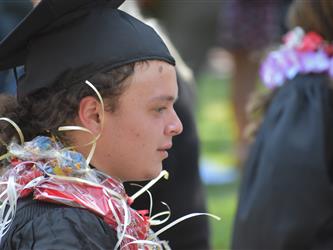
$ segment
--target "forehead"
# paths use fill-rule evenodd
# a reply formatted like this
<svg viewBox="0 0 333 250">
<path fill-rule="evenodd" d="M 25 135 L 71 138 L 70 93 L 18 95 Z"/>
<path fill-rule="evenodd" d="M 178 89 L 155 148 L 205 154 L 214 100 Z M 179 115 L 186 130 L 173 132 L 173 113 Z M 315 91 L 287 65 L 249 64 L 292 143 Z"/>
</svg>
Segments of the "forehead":
<svg viewBox="0 0 333 250">
<path fill-rule="evenodd" d="M 172 65 L 166 62 L 157 60 L 146 60 L 148 61 L 143 61 L 135 63 L 135 71 L 136 77 L 141 76 L 149 77 L 154 76 L 161 77 L 165 74 L 171 73 L 175 73 L 175 67 Z"/>
<path fill-rule="evenodd" d="M 177 81 L 175 67 L 168 63 L 161 61 L 155 61 L 146 61 L 138 63 L 135 66 L 134 74 L 127 79 L 128 83 L 128 87 L 124 94 L 132 92 L 139 96 L 148 94 L 151 95 L 158 95 L 165 94 L 173 96 L 176 98 L 178 93 Z"/>
<path fill-rule="evenodd" d="M 148 61 L 137 64 L 135 67 L 134 73 L 124 81 L 125 89 L 119 97 L 116 113 L 118 114 L 123 113 L 128 114 L 133 111 L 140 112 L 148 108 L 151 108 L 153 105 L 162 101 L 173 102 L 178 98 L 178 90 L 176 74 L 174 66 L 162 61 Z"/>
</svg>

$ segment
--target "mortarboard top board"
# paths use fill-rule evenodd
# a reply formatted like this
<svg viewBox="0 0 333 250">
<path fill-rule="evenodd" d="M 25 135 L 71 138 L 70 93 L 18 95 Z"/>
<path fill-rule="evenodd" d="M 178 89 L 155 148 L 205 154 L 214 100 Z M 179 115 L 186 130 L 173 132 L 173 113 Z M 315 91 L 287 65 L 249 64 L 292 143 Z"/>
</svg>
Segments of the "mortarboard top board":
<svg viewBox="0 0 333 250">
<path fill-rule="evenodd" d="M 103 65 L 103 68 L 95 68 L 93 72 L 86 72 L 87 77 L 99 70 L 107 70 L 133 62 L 145 60 L 162 60 L 174 65 L 175 61 L 162 40 L 152 28 L 126 13 L 117 9 L 125 0 L 42 0 L 18 25 L 0 44 L 0 71 L 24 65 L 25 74 L 18 82 L 17 91 L 18 97 L 26 96 L 42 88 L 50 87 L 66 71 L 89 65 Z"/>
</svg>

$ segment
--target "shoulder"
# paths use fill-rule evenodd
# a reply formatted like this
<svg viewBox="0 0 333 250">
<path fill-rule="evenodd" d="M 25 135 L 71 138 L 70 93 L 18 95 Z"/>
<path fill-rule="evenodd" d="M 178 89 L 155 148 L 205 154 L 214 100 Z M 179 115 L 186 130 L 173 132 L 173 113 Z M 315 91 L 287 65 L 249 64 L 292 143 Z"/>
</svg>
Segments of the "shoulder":
<svg viewBox="0 0 333 250">
<path fill-rule="evenodd" d="M 275 93 L 265 114 L 265 116 L 269 116 L 271 121 L 284 115 L 287 115 L 291 118 L 298 118 L 298 114 L 310 115 L 309 111 L 319 108 L 327 109 L 332 101 L 333 100 L 332 95 L 331 81 L 326 74 L 307 74 L 303 75 L 299 74 L 294 78 L 285 82 Z M 320 114 L 320 111 L 314 114 Z"/>
<path fill-rule="evenodd" d="M 29 201 L 23 207 L 19 208 L 9 232 L 5 240 L 8 249 L 97 249 L 112 249 L 117 241 L 116 233 L 100 218 L 94 214 L 84 209 L 33 201 Z"/>
<path fill-rule="evenodd" d="M 296 93 L 300 96 L 308 95 L 310 98 L 314 93 L 312 92 L 323 91 L 331 91 L 331 81 L 330 77 L 326 74 L 298 74 L 295 78 L 286 81 L 281 88 L 279 92 L 281 92 L 283 96 L 290 95 L 288 96 L 293 95 Z"/>
</svg>

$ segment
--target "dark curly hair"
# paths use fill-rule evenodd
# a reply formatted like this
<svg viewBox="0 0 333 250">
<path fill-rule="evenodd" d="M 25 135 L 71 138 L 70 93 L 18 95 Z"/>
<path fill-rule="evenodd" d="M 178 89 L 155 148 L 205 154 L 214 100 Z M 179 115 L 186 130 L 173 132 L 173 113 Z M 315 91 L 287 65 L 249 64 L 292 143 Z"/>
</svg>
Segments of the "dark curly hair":
<svg viewBox="0 0 333 250">
<path fill-rule="evenodd" d="M 99 72 L 83 80 L 77 80 L 86 72 L 91 72 L 93 66 L 88 66 L 75 70 L 71 70 L 61 75 L 55 83 L 49 88 L 43 88 L 32 94 L 21 98 L 17 102 L 16 97 L 7 95 L 0 95 L 0 116 L 12 119 L 21 129 L 27 141 L 32 139 L 38 135 L 47 135 L 51 134 L 57 136 L 66 146 L 71 140 L 62 132 L 57 131 L 58 127 L 65 125 L 71 125 L 77 114 L 79 107 L 80 100 L 87 96 L 96 96 L 96 94 L 88 85 L 84 83 L 84 80 L 88 80 L 97 88 L 104 100 L 106 111 L 113 112 L 117 109 L 117 105 L 119 97 L 127 86 L 123 81 L 134 73 L 135 62 L 111 70 L 106 72 Z M 4 122 L 0 122 L 0 136 L 2 144 L 7 143 L 17 137 L 17 132 L 8 124 Z M 0 150 L 0 154 L 6 153 L 6 148 L 3 144 Z"/>
</svg>

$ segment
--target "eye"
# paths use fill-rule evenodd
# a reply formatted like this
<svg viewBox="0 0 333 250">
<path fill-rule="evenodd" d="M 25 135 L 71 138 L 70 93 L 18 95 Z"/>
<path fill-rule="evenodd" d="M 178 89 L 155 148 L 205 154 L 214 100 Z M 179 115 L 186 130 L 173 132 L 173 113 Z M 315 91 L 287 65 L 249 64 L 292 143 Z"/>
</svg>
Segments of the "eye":
<svg viewBox="0 0 333 250">
<path fill-rule="evenodd" d="M 164 107 L 159 107 L 155 109 L 156 112 L 161 113 L 168 108 Z"/>
</svg>

